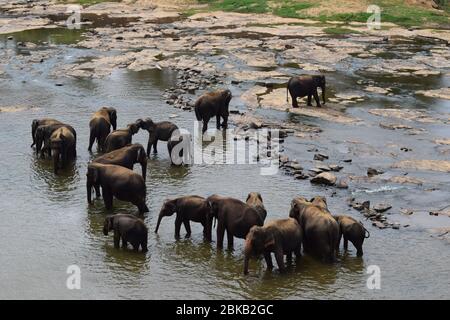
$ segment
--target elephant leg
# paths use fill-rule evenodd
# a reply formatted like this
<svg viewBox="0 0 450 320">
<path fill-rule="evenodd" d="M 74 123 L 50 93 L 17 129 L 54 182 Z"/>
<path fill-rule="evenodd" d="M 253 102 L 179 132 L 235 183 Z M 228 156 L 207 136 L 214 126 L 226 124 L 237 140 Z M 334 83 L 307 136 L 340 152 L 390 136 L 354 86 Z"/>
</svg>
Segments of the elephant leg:
<svg viewBox="0 0 450 320">
<path fill-rule="evenodd" d="M 297 97 L 295 94 L 294 96 L 291 92 L 292 107 L 294 108 L 298 108 L 299 106 L 298 107 Z"/>
<path fill-rule="evenodd" d="M 352 241 L 352 242 L 354 246 L 357 250 L 357 256 L 359 257 L 363 256 L 363 251 L 362 246 L 363 242 L 358 240 L 354 241 Z"/>
<path fill-rule="evenodd" d="M 99 198 L 101 197 L 100 189 L 100 185 L 96 184 L 98 185 L 94 185 L 95 193 L 96 193 L 96 197 Z"/>
<path fill-rule="evenodd" d="M 279 249 L 278 248 L 275 252 L 275 258 L 277 262 L 280 271 L 282 274 L 285 270 L 285 268 L 283 256 L 283 250 Z"/>
<path fill-rule="evenodd" d="M 271 254 L 270 252 L 266 252 L 265 254 L 264 252 L 264 256 L 267 266 L 268 269 L 271 270 L 273 269 L 273 265 L 272 261 Z"/>
<path fill-rule="evenodd" d="M 317 89 L 315 89 L 313 94 L 314 96 L 314 98 L 316 102 L 317 107 L 321 107 L 320 101 L 317 91 Z"/>
<path fill-rule="evenodd" d="M 145 214 L 143 213 L 149 212 L 149 210 L 144 200 L 139 199 L 132 204 L 135 204 L 138 208 L 140 216 L 141 215 Z"/>
<path fill-rule="evenodd" d="M 225 228 L 224 224 L 219 222 L 217 228 L 217 249 L 221 249 L 223 248 L 223 244 Z"/>
<path fill-rule="evenodd" d="M 158 139 L 154 139 L 156 140 L 153 142 L 153 153 L 156 154 L 157 152 L 157 147 Z"/>
<path fill-rule="evenodd" d="M 147 157 L 149 158 L 150 156 L 152 144 L 153 143 L 151 139 L 149 138 L 147 146 Z"/>
<path fill-rule="evenodd" d="M 122 238 L 122 248 L 125 248 L 126 249 L 128 244 L 126 239 L 123 235 Z"/>
<path fill-rule="evenodd" d="M 116 248 L 120 248 L 120 234 L 118 232 L 114 232 L 114 247 Z"/>
<path fill-rule="evenodd" d="M 175 222 L 175 239 L 178 240 L 180 239 L 180 233 L 181 225 L 183 221 L 183 220 L 177 215 Z"/>
<path fill-rule="evenodd" d="M 220 115 L 216 115 L 216 126 L 217 130 L 220 130 Z"/>
<path fill-rule="evenodd" d="M 344 234 L 344 250 L 347 251 L 348 249 L 348 240 L 346 236 Z"/>
<path fill-rule="evenodd" d="M 89 144 L 88 151 L 92 151 L 92 147 L 94 143 L 96 137 L 95 136 L 93 131 L 92 129 L 90 133 Z"/>
<path fill-rule="evenodd" d="M 190 223 L 188 219 L 184 219 L 186 220 L 183 220 L 183 223 L 187 233 L 186 232 L 185 238 L 189 238 L 191 236 L 191 232 Z"/>
<path fill-rule="evenodd" d="M 310 93 L 307 98 L 307 106 L 312 106 L 312 96 Z"/>
<path fill-rule="evenodd" d="M 113 206 L 113 197 L 111 193 L 108 189 L 104 188 L 102 188 L 102 191 L 104 203 L 107 210 L 111 210 Z"/>
<path fill-rule="evenodd" d="M 209 118 L 205 119 L 203 119 L 203 122 L 202 133 L 206 132 L 208 127 Z"/>
<path fill-rule="evenodd" d="M 287 256 L 287 260 L 288 264 L 291 264 L 292 262 L 292 251 L 288 253 Z"/>
<path fill-rule="evenodd" d="M 144 252 L 144 253 L 148 251 L 147 244 L 147 239 L 146 237 L 141 241 L 140 245 L 141 245 L 142 252 Z"/>
<path fill-rule="evenodd" d="M 301 255 L 302 257 L 301 250 L 301 243 L 297 248 L 296 247 L 294 251 L 296 258 L 296 260 L 300 259 Z"/>
<path fill-rule="evenodd" d="M 342 236 L 342 235 L 341 231 L 338 236 L 338 239 L 336 243 L 336 249 L 335 247 L 336 253 L 339 252 L 339 248 Z"/>
<path fill-rule="evenodd" d="M 233 250 L 234 246 L 234 244 L 233 233 L 229 230 L 227 230 L 227 238 L 228 250 Z"/>
</svg>

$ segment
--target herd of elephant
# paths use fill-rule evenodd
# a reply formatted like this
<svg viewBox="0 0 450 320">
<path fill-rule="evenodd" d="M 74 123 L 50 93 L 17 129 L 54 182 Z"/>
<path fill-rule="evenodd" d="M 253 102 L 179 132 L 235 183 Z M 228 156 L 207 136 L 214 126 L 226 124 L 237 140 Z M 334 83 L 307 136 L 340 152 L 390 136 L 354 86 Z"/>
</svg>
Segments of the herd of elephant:
<svg viewBox="0 0 450 320">
<path fill-rule="evenodd" d="M 186 238 L 191 236 L 190 221 L 201 223 L 203 227 L 203 236 L 206 241 L 212 241 L 213 221 L 217 223 L 217 248 L 222 250 L 225 232 L 227 233 L 228 249 L 233 249 L 233 237 L 245 239 L 245 248 L 244 273 L 248 273 L 249 257 L 263 255 L 269 269 L 273 268 L 271 255 L 273 251 L 280 271 L 285 271 L 284 254 L 288 262 L 292 261 L 292 252 L 299 259 L 302 250 L 325 261 L 334 261 L 338 250 L 341 237 L 344 237 L 344 249 L 347 250 L 349 240 L 356 247 L 358 257 L 363 255 L 362 244 L 369 234 L 362 224 L 349 216 L 333 216 L 328 210 L 326 199 L 318 196 L 308 201 L 304 198 L 298 197 L 292 200 L 289 218 L 273 220 L 264 224 L 267 214 L 260 194 L 252 191 L 244 202 L 235 198 L 213 195 L 206 198 L 194 195 L 165 200 L 160 212 L 155 232 L 158 231 L 162 218 L 176 213 L 175 226 L 175 238 L 180 239 L 180 230 L 182 223 L 186 230 Z M 92 204 L 92 189 L 98 198 L 102 197 L 107 210 L 112 210 L 113 198 L 132 203 L 138 208 L 140 216 L 149 211 L 146 202 L 146 185 L 147 159 L 152 151 L 157 154 L 157 144 L 159 140 L 166 141 L 169 155 L 174 147 L 181 140 L 172 138 L 178 128 L 173 122 L 165 121 L 155 123 L 149 118 L 136 120 L 124 129 L 117 129 L 117 110 L 110 107 L 104 107 L 94 113 L 89 123 L 90 133 L 88 149 L 90 153 L 96 140 L 98 149 L 103 154 L 88 163 L 86 186 L 88 204 Z M 59 168 L 76 158 L 76 132 L 73 127 L 54 119 L 47 118 L 32 120 L 32 147 L 36 144 L 36 155 L 46 156 L 53 158 L 54 174 L 58 173 Z M 110 230 L 114 232 L 114 246 L 118 248 L 121 240 L 124 248 L 130 243 L 135 251 L 147 251 L 148 230 L 143 220 L 138 216 L 131 214 L 115 214 L 105 218 L 103 231 L 106 236 Z M 209 119 L 216 117 L 216 129 L 227 128 L 230 101 L 232 97 L 231 91 L 226 89 L 206 93 L 199 97 L 195 103 L 195 116 L 198 121 L 203 121 L 202 131 L 206 132 Z M 290 78 L 287 89 L 291 95 L 293 107 L 298 107 L 297 97 L 307 96 L 309 106 L 313 95 L 318 107 L 321 107 L 316 88 L 321 87 L 324 104 L 325 102 L 325 76 L 306 76 Z M 132 144 L 132 138 L 140 129 L 147 130 L 149 134 L 147 150 L 140 144 Z M 134 163 L 139 163 L 142 168 L 142 176 L 133 171 Z"/>
</svg>

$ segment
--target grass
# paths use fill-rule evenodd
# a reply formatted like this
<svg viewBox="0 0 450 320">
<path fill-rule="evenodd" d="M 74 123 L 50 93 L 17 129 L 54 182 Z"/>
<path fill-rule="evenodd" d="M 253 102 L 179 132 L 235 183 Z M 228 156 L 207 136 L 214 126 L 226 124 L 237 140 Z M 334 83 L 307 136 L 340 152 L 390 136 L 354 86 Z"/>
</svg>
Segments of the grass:
<svg viewBox="0 0 450 320">
<path fill-rule="evenodd" d="M 339 35 L 352 34 L 360 33 L 360 32 L 345 28 L 341 27 L 328 27 L 330 28 L 325 28 L 323 31 L 328 34 L 335 35 Z"/>
<path fill-rule="evenodd" d="M 354 22 L 366 22 L 372 13 L 363 12 L 345 13 L 336 13 L 332 14 L 324 13 L 320 13 L 317 15 L 310 15 L 304 10 L 314 7 L 326 6 L 327 1 L 321 0 L 312 0 L 306 1 L 290 0 L 198 0 L 199 3 L 208 4 L 208 9 L 215 10 L 229 11 L 247 13 L 272 13 L 278 16 L 292 18 L 307 18 L 324 22 L 331 21 L 340 21 L 345 23 Z M 423 7 L 417 6 L 407 5 L 401 0 L 372 0 L 371 3 L 380 6 L 381 10 L 381 22 L 391 22 L 405 27 L 430 25 L 439 26 L 450 26 L 450 4 L 448 0 L 438 0 L 442 11 L 431 10 Z M 192 9 L 189 13 L 196 13 Z M 339 32 L 336 30 L 329 32 Z"/>
<path fill-rule="evenodd" d="M 68 3 L 79 4 L 84 6 L 88 6 L 104 2 L 119 2 L 122 0 L 58 0 L 61 2 Z"/>
</svg>

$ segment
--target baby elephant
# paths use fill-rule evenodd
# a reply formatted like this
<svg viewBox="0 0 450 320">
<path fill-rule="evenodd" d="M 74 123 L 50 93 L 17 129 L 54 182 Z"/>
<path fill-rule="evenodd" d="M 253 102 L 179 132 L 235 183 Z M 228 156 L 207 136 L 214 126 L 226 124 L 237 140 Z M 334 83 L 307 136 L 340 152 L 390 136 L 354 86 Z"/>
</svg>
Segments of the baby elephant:
<svg viewBox="0 0 450 320">
<path fill-rule="evenodd" d="M 104 151 L 107 153 L 121 148 L 127 145 L 132 143 L 132 136 L 136 134 L 140 130 L 140 126 L 138 122 L 134 123 L 128 124 L 126 129 L 121 129 L 115 130 L 108 134 L 105 140 L 104 147 Z"/>
<path fill-rule="evenodd" d="M 114 247 L 119 249 L 120 245 L 120 239 L 122 239 L 122 247 L 127 248 L 128 241 L 132 245 L 134 250 L 138 251 L 140 245 L 142 252 L 147 252 L 147 240 L 148 232 L 147 228 L 145 224 L 142 220 L 131 214 L 116 214 L 114 215 L 108 216 L 105 218 L 103 230 L 104 235 L 108 235 L 108 231 L 114 231 Z"/>
<path fill-rule="evenodd" d="M 187 233 L 185 237 L 189 238 L 191 234 L 191 230 L 189 220 L 203 224 L 203 235 L 205 240 L 211 241 L 211 225 L 212 227 L 211 211 L 207 201 L 202 197 L 193 195 L 181 197 L 171 200 L 166 200 L 161 209 L 156 226 L 155 233 L 157 233 L 162 219 L 165 216 L 172 216 L 176 211 L 175 230 L 175 238 L 180 239 L 180 231 L 181 225 L 183 222 Z"/>
<path fill-rule="evenodd" d="M 363 251 L 362 246 L 365 238 L 369 238 L 370 234 L 368 230 L 364 227 L 362 223 L 357 221 L 353 218 L 349 216 L 343 215 L 337 215 L 333 216 L 339 225 L 340 232 L 336 250 L 338 250 L 340 242 L 342 235 L 344 239 L 344 250 L 348 251 L 348 240 L 354 245 L 357 250 L 357 256 L 360 257 L 363 255 Z"/>
<path fill-rule="evenodd" d="M 247 235 L 245 242 L 244 274 L 248 274 L 248 264 L 250 256 L 258 256 L 262 254 L 264 255 L 268 269 L 272 269 L 273 267 L 271 255 L 272 251 L 274 253 L 280 272 L 284 272 L 285 268 L 283 256 L 287 254 L 287 259 L 289 263 L 292 261 L 292 252 L 294 252 L 297 259 L 301 256 L 302 231 L 298 222 L 292 218 L 285 219 L 279 219 L 270 221 L 262 227 L 258 226 L 253 226 Z"/>
</svg>

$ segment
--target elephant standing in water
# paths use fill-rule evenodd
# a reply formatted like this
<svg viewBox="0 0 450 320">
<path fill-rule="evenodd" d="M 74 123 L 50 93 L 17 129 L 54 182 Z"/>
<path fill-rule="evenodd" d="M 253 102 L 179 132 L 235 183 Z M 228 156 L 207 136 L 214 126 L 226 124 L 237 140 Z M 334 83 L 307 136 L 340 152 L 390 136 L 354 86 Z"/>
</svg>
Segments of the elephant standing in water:
<svg viewBox="0 0 450 320">
<path fill-rule="evenodd" d="M 336 221 L 328 211 L 320 206 L 315 205 L 301 197 L 292 199 L 289 217 L 294 218 L 297 220 L 302 228 L 303 234 L 303 244 L 305 252 L 312 254 L 321 258 L 322 260 L 330 262 L 334 261 L 336 257 L 336 248 L 339 238 L 339 226 Z"/>
<path fill-rule="evenodd" d="M 89 123 L 90 130 L 90 134 L 88 151 L 92 151 L 92 147 L 96 139 L 99 150 L 104 151 L 104 147 L 105 141 L 110 132 L 111 125 L 114 131 L 116 130 L 117 122 L 117 112 L 115 108 L 109 107 L 102 107 L 101 109 L 94 113 Z"/>
<path fill-rule="evenodd" d="M 96 194 L 99 198 L 99 188 L 101 187 L 102 194 L 105 206 L 107 210 L 112 209 L 113 203 L 113 196 L 120 200 L 130 202 L 138 207 L 140 214 L 150 211 L 145 203 L 146 199 L 146 188 L 144 180 L 140 175 L 129 169 L 121 166 L 115 165 L 95 163 L 90 163 L 88 167 L 86 187 L 87 189 L 87 199 L 89 204 L 92 204 L 91 193 L 93 187 L 95 188 Z"/>
<path fill-rule="evenodd" d="M 322 91 L 323 104 L 325 104 L 325 95 L 326 83 L 325 76 L 321 75 L 315 75 L 313 76 L 307 76 L 293 77 L 288 80 L 287 87 L 286 98 L 288 103 L 288 92 L 290 93 L 292 100 L 292 108 L 298 108 L 297 97 L 301 97 L 308 96 L 307 105 L 312 106 L 311 100 L 313 95 L 316 102 L 317 107 L 321 107 L 320 100 L 318 95 L 317 88 L 320 87 Z"/>
<path fill-rule="evenodd" d="M 51 154 L 53 159 L 54 169 L 54 173 L 57 174 L 59 167 L 64 167 L 68 161 L 76 158 L 76 137 L 68 127 L 62 126 L 54 131 L 50 137 L 49 142 L 51 150 Z"/>
<path fill-rule="evenodd" d="M 63 123 L 55 124 L 44 125 L 38 126 L 35 132 L 36 156 L 41 152 L 41 157 L 45 157 L 46 152 L 50 158 L 51 155 L 50 138 L 54 132 L 60 128 L 64 127 L 68 129 L 72 134 L 76 140 L 76 132 L 72 126 Z"/>
<path fill-rule="evenodd" d="M 139 124 L 141 128 L 147 130 L 149 134 L 147 149 L 147 157 L 149 157 L 153 145 L 153 152 L 157 154 L 157 146 L 158 140 L 165 141 L 169 141 L 173 133 L 179 128 L 173 123 L 168 121 L 156 122 L 158 123 L 153 122 L 151 118 L 147 118 L 144 120 L 138 120 Z"/>
<path fill-rule="evenodd" d="M 37 128 L 40 126 L 50 125 L 55 124 L 63 124 L 63 123 L 57 120 L 50 118 L 44 118 L 42 119 L 34 119 L 32 122 L 32 142 L 31 147 L 33 147 L 36 143 L 36 136 L 35 138 Z"/>
<path fill-rule="evenodd" d="M 105 152 L 110 152 L 121 148 L 127 145 L 132 143 L 132 136 L 138 132 L 140 128 L 139 120 L 134 123 L 128 124 L 127 129 L 119 129 L 112 132 L 106 137 L 105 144 Z"/>
<path fill-rule="evenodd" d="M 280 272 L 284 272 L 285 268 L 283 256 L 287 254 L 287 259 L 289 263 L 292 262 L 292 253 L 294 252 L 297 259 L 301 256 L 302 234 L 302 230 L 297 220 L 290 218 L 270 221 L 263 226 L 253 226 L 250 230 L 246 237 L 245 244 L 244 274 L 248 274 L 248 263 L 251 255 L 257 257 L 263 253 L 267 266 L 270 271 L 273 267 L 271 255 L 272 251 L 274 253 Z"/>
<path fill-rule="evenodd" d="M 189 238 L 191 235 L 190 221 L 201 223 L 203 227 L 203 236 L 206 241 L 211 241 L 211 231 L 212 227 L 211 210 L 208 203 L 205 198 L 195 195 L 187 196 L 165 201 L 160 211 L 155 232 L 157 234 L 162 218 L 165 216 L 172 216 L 176 211 L 175 228 L 175 238 L 180 239 L 180 232 L 181 224 L 183 223 L 187 232 L 185 238 Z"/>
<path fill-rule="evenodd" d="M 94 159 L 92 162 L 97 163 L 118 165 L 129 169 L 133 171 L 134 164 L 138 162 L 141 166 L 143 179 L 146 180 L 147 164 L 147 159 L 144 147 L 140 144 L 131 144 L 116 150 L 112 151 Z"/>
<path fill-rule="evenodd" d="M 203 125 L 202 130 L 203 134 L 207 129 L 207 126 L 210 119 L 215 116 L 216 118 L 216 127 L 219 131 L 221 126 L 226 129 L 229 113 L 229 104 L 231 100 L 232 95 L 230 90 L 217 90 L 217 91 L 205 93 L 197 99 L 194 106 L 196 118 L 199 121 L 203 121 Z M 223 119 L 222 125 L 221 125 L 220 120 L 221 116 Z"/>
<path fill-rule="evenodd" d="M 261 217 L 262 217 L 264 221 L 267 215 L 267 212 L 264 206 L 261 194 L 256 192 L 252 192 L 248 194 L 246 201 L 247 204 L 252 207 L 259 213 Z"/>
<path fill-rule="evenodd" d="M 362 247 L 365 238 L 369 238 L 370 234 L 368 230 L 364 227 L 362 223 L 349 216 L 343 215 L 337 215 L 333 216 L 338 223 L 340 229 L 339 238 L 336 249 L 338 251 L 341 238 L 343 235 L 344 241 L 344 250 L 347 251 L 348 249 L 348 240 L 352 243 L 357 250 L 357 256 L 360 257 L 363 255 L 363 251 Z"/>
<path fill-rule="evenodd" d="M 140 246 L 142 251 L 143 252 L 147 252 L 148 230 L 145 224 L 142 220 L 135 216 L 131 214 L 114 214 L 116 215 L 107 216 L 104 221 L 104 225 L 103 230 L 104 235 L 108 235 L 108 231 L 114 231 L 114 247 L 119 249 L 120 245 L 120 240 L 122 240 L 122 247 L 127 249 L 127 244 L 130 243 L 135 251 L 138 251 Z"/>
<path fill-rule="evenodd" d="M 212 214 L 211 219 L 216 218 L 218 223 L 217 228 L 217 248 L 222 249 L 223 247 L 224 233 L 227 232 L 228 249 L 233 250 L 233 237 L 245 239 L 251 227 L 255 225 L 260 226 L 264 225 L 264 219 L 254 208 L 239 200 L 229 197 L 224 197 L 217 195 L 213 195 L 207 198 L 208 203 L 211 208 Z"/>
</svg>

